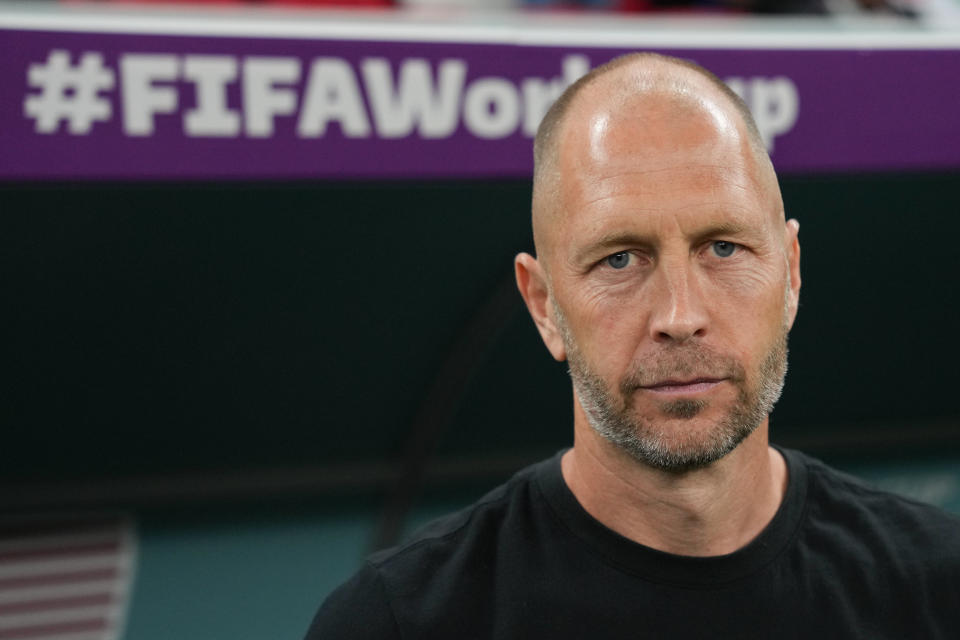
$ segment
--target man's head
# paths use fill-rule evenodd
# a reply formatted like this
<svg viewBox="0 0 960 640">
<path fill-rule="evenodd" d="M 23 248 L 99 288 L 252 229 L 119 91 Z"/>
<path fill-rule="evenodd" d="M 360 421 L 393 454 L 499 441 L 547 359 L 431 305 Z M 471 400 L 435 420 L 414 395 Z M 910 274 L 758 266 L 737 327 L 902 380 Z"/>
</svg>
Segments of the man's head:
<svg viewBox="0 0 960 640">
<path fill-rule="evenodd" d="M 707 465 L 730 451 L 765 420 L 780 392 L 786 368 L 786 337 L 796 313 L 800 282 L 796 221 L 786 222 L 775 174 L 746 106 L 714 76 L 690 63 L 651 54 L 637 54 L 617 59 L 580 79 L 555 103 L 541 125 L 535 145 L 533 220 L 537 258 L 521 253 L 516 262 L 518 284 L 547 347 L 557 360 L 568 360 L 575 388 L 577 429 L 587 426 L 643 463 L 676 471 Z"/>
</svg>

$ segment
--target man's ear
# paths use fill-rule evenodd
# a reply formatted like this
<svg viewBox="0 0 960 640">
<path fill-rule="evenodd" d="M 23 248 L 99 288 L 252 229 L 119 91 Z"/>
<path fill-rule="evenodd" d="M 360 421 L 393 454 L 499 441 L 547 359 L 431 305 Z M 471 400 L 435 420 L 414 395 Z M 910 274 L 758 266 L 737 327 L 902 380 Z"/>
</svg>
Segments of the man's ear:
<svg viewBox="0 0 960 640">
<path fill-rule="evenodd" d="M 562 338 L 554 319 L 549 290 L 542 266 L 534 257 L 526 253 L 519 253 L 515 259 L 515 272 L 518 288 L 545 344 L 553 357 L 558 361 L 563 361 L 567 358 Z"/>
<path fill-rule="evenodd" d="M 788 325 L 792 328 L 798 309 L 801 284 L 800 265 L 800 248 L 798 236 L 800 224 L 796 219 L 791 219 L 786 222 L 786 240 L 787 262 L 790 276 L 789 309 Z"/>
</svg>

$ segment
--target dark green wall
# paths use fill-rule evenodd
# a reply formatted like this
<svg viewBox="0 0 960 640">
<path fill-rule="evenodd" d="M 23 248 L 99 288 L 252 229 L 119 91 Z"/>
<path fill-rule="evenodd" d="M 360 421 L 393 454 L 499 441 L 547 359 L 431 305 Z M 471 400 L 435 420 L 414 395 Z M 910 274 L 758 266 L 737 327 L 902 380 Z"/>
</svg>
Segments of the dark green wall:
<svg viewBox="0 0 960 640">
<path fill-rule="evenodd" d="M 390 462 L 414 451 L 410 428 L 420 429 L 423 451 L 437 450 L 440 459 L 529 457 L 562 446 L 570 440 L 570 395 L 564 369 L 550 360 L 510 284 L 513 254 L 530 248 L 527 183 L 502 181 L 434 184 L 3 185 L 0 224 L 3 314 L 0 475 L 7 488 L 55 480 L 106 480 L 189 471 L 211 472 Z M 799 318 L 792 337 L 787 389 L 773 417 L 774 439 L 828 454 L 960 450 L 960 410 L 956 402 L 960 348 L 954 337 L 960 314 L 956 259 L 960 226 L 960 175 L 784 177 L 787 212 L 801 221 L 803 288 Z"/>
</svg>

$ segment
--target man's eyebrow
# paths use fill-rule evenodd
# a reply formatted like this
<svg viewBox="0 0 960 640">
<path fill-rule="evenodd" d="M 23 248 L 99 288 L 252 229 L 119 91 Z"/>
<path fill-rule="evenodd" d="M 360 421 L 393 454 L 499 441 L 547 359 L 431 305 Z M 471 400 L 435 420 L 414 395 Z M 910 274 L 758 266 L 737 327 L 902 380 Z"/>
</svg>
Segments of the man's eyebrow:
<svg viewBox="0 0 960 640">
<path fill-rule="evenodd" d="M 759 231 L 754 225 L 748 225 L 735 221 L 724 221 L 710 226 L 697 229 L 688 235 L 691 240 L 698 241 L 717 236 L 731 236 L 754 235 Z"/>
<path fill-rule="evenodd" d="M 586 261 L 593 261 L 593 259 L 602 257 L 609 251 L 626 247 L 653 247 L 655 243 L 650 237 L 627 231 L 619 231 L 604 235 L 580 249 L 575 255 L 574 259 L 577 264 L 581 264 Z"/>
</svg>

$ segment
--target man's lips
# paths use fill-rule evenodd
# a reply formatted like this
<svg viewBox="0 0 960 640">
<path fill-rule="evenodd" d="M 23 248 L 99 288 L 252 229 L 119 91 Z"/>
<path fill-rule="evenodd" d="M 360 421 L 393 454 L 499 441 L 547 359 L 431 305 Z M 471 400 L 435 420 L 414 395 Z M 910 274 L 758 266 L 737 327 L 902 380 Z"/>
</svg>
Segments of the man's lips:
<svg viewBox="0 0 960 640">
<path fill-rule="evenodd" d="M 687 380 L 677 379 L 670 379 L 661 381 L 648 385 L 642 385 L 641 388 L 658 394 L 687 395 L 702 393 L 711 390 L 725 380 L 724 378 L 717 378 L 700 377 Z"/>
</svg>

